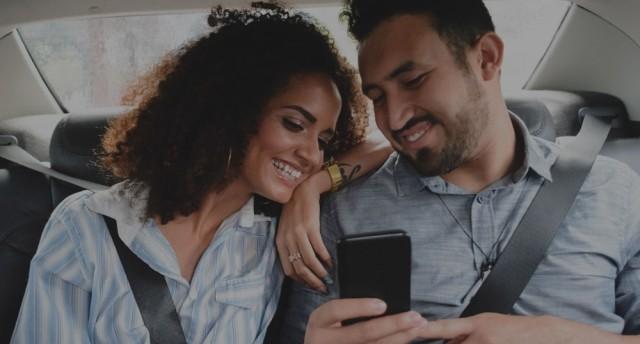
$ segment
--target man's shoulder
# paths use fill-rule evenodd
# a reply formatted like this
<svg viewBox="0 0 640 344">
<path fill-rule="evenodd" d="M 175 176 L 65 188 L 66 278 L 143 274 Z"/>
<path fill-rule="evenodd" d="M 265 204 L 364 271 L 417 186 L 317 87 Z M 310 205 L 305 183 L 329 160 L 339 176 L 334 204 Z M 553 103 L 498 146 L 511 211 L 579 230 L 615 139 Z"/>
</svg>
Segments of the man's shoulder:
<svg viewBox="0 0 640 344">
<path fill-rule="evenodd" d="M 381 166 L 368 174 L 354 181 L 332 196 L 339 201 L 352 199 L 370 195 L 380 195 L 386 197 L 387 193 L 395 193 L 395 186 L 394 169 L 398 159 L 398 154 L 394 151 Z"/>
<path fill-rule="evenodd" d="M 599 155 L 596 159 L 592 168 L 584 183 L 581 192 L 592 191 L 596 189 L 600 189 L 604 192 L 612 192 L 623 191 L 630 192 L 629 187 L 640 187 L 640 178 L 637 173 L 625 163 L 610 157 Z"/>
<path fill-rule="evenodd" d="M 335 223 L 346 232 L 350 232 L 356 228 L 365 228 L 374 229 L 378 227 L 387 227 L 395 223 L 394 217 L 400 212 L 409 211 L 414 208 L 417 193 L 413 193 L 409 196 L 405 196 L 400 193 L 399 185 L 406 177 L 398 164 L 398 156 L 394 153 L 382 166 L 368 176 L 357 181 L 342 190 L 329 196 L 323 204 L 323 211 L 324 217 Z"/>
</svg>

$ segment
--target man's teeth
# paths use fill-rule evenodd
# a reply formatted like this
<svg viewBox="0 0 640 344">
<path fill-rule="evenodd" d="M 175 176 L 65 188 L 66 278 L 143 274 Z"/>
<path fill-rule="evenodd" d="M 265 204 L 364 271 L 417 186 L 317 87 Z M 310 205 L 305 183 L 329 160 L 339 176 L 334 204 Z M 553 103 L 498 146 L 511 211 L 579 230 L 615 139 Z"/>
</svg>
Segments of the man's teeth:
<svg viewBox="0 0 640 344">
<path fill-rule="evenodd" d="M 301 176 L 302 172 L 296 169 L 290 165 L 279 160 L 272 160 L 272 163 L 281 174 L 283 176 L 289 180 L 293 180 L 297 179 Z"/>
<path fill-rule="evenodd" d="M 425 134 L 426 130 L 421 130 L 405 138 L 411 143 L 416 142 L 417 140 Z"/>
</svg>

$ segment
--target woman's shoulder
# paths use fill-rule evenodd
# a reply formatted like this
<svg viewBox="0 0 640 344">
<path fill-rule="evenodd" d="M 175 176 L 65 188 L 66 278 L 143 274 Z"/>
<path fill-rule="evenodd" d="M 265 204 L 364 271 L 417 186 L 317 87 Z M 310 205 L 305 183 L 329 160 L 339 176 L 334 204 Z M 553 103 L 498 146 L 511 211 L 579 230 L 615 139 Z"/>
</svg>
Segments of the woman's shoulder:
<svg viewBox="0 0 640 344">
<path fill-rule="evenodd" d="M 51 219 L 55 219 L 79 215 L 87 211 L 86 204 L 87 200 L 96 193 L 93 191 L 88 190 L 84 190 L 79 192 L 72 194 L 67 197 L 58 204 L 54 210 L 51 215 Z"/>
<path fill-rule="evenodd" d="M 65 233 L 70 236 L 71 232 L 77 228 L 77 224 L 82 222 L 89 218 L 93 217 L 94 213 L 87 207 L 87 202 L 96 192 L 85 190 L 71 195 L 66 198 L 57 205 L 51 214 L 43 232 L 41 243 L 50 236 L 49 232 L 58 232 Z"/>
<path fill-rule="evenodd" d="M 64 199 L 53 211 L 44 229 L 38 251 L 39 253 L 49 246 L 53 246 L 57 252 L 68 246 L 72 247 L 77 254 L 84 258 L 92 256 L 92 252 L 96 252 L 100 246 L 108 242 L 106 233 L 107 229 L 103 215 L 112 216 L 115 211 L 122 211 L 131 207 L 123 206 L 116 209 L 112 209 L 114 205 L 125 203 L 123 199 L 119 199 L 119 188 L 114 186 L 106 190 L 94 191 L 85 190 L 71 195 Z"/>
<path fill-rule="evenodd" d="M 76 193 L 69 196 L 60 203 L 53 212 L 50 218 L 49 222 L 63 222 L 72 229 L 80 230 L 84 229 L 88 229 L 92 230 L 106 228 L 106 225 L 101 226 L 104 222 L 104 215 L 119 220 L 138 219 L 144 212 L 144 206 L 146 203 L 144 199 L 133 199 L 127 187 L 122 183 L 114 185 L 107 189 L 98 191 L 93 191 L 87 190 Z"/>
<path fill-rule="evenodd" d="M 78 224 L 85 223 L 93 217 L 92 213 L 86 206 L 86 201 L 95 193 L 91 191 L 83 191 L 67 197 L 56 207 L 45 227 L 36 253 L 32 261 L 32 269 L 40 269 L 78 286 L 85 289 L 89 289 L 88 273 L 91 269 L 89 255 L 92 250 L 90 246 L 98 244 L 90 242 L 96 238 L 88 234 L 87 227 L 83 228 Z"/>
</svg>

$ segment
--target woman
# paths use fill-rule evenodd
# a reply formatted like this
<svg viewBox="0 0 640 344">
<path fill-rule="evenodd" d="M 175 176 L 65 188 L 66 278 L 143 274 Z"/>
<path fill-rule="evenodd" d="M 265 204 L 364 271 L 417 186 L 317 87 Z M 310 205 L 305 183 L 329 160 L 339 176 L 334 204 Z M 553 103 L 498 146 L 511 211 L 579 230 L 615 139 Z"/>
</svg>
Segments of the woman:
<svg viewBox="0 0 640 344">
<path fill-rule="evenodd" d="M 362 96 L 358 93 L 353 70 L 340 58 L 327 33 L 306 16 L 272 5 L 261 4 L 250 10 L 214 9 L 209 17 L 212 33 L 183 48 L 139 82 L 135 96 L 139 107 L 111 124 L 103 140 L 103 166 L 122 181 L 104 192 L 82 192 L 65 199 L 52 214 L 31 265 L 28 285 L 12 342 L 17 343 L 150 343 L 148 325 L 143 321 L 105 222 L 105 217 L 116 219 L 117 235 L 131 252 L 166 280 L 187 343 L 242 343 L 261 342 L 277 305 L 282 276 L 274 244 L 275 220 L 254 211 L 256 195 L 283 204 L 290 200 L 293 190 L 304 183 L 318 183 L 314 189 L 326 188 L 328 175 L 320 169 L 326 155 L 347 150 L 362 139 L 367 121 Z M 360 146 L 356 156 L 362 156 L 367 146 Z M 378 164 L 365 162 L 364 171 Z"/>
</svg>

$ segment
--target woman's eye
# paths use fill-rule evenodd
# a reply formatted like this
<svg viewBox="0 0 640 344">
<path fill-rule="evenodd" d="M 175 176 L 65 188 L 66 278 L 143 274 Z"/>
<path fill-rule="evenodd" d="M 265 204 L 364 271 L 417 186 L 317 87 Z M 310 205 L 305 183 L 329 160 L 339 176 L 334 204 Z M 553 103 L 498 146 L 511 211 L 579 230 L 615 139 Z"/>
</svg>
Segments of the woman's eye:
<svg viewBox="0 0 640 344">
<path fill-rule="evenodd" d="M 382 95 L 379 96 L 371 98 L 372 101 L 375 106 L 379 106 L 384 100 L 384 96 Z"/>
<path fill-rule="evenodd" d="M 329 147 L 329 142 L 327 140 L 319 138 L 318 141 L 319 149 L 322 151 L 327 151 Z"/>
<path fill-rule="evenodd" d="M 295 132 L 299 132 L 303 130 L 304 129 L 302 125 L 299 123 L 297 123 L 297 122 L 287 118 L 283 118 L 282 122 L 284 127 L 289 130 Z"/>
</svg>

